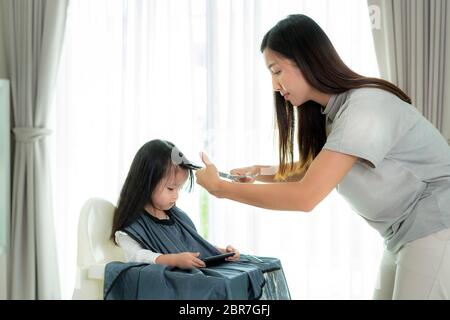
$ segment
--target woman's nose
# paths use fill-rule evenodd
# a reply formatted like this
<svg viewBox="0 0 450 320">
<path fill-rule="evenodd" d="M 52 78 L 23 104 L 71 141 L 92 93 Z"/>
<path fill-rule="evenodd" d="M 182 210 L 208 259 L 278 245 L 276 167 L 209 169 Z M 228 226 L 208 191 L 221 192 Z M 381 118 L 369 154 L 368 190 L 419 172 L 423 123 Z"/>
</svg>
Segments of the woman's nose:
<svg viewBox="0 0 450 320">
<path fill-rule="evenodd" d="M 272 86 L 274 91 L 281 91 L 282 88 L 278 80 L 273 77 L 272 78 Z"/>
</svg>

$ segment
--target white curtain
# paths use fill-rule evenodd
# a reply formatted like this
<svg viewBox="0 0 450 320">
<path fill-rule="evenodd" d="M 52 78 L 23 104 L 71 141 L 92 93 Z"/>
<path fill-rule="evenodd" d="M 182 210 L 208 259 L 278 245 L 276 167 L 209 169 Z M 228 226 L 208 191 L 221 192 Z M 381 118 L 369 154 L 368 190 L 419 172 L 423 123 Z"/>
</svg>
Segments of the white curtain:
<svg viewBox="0 0 450 320">
<path fill-rule="evenodd" d="M 274 113 L 270 77 L 259 49 L 263 35 L 279 20 L 292 13 L 303 13 L 315 19 L 327 33 L 345 62 L 356 71 L 366 76 L 379 76 L 376 59 L 371 37 L 371 26 L 367 3 L 357 0 L 335 1 L 287 1 L 256 1 L 213 0 L 208 2 L 207 18 L 208 42 L 208 106 L 211 110 L 209 120 L 209 152 L 218 167 L 225 170 L 254 164 L 277 164 L 277 151 L 273 133 Z M 245 252 L 266 256 L 275 256 L 281 258 L 293 299 L 370 299 L 375 284 L 382 246 L 382 238 L 358 217 L 334 191 L 330 196 L 311 213 L 296 213 L 268 211 L 220 199 L 211 199 L 210 212 L 210 240 L 215 243 L 231 243 Z"/>
<path fill-rule="evenodd" d="M 3 5 L 6 55 L 7 64 L 11 81 L 12 106 L 14 119 L 14 150 L 11 225 L 11 243 L 9 259 L 8 295 L 10 299 L 56 299 L 60 297 L 60 291 L 53 215 L 52 198 L 50 163 L 50 155 L 48 137 L 51 133 L 50 117 L 54 87 L 63 40 L 66 18 L 67 0 L 18 0 L 20 1 L 4 0 L 0 5 Z"/>
<path fill-rule="evenodd" d="M 85 0 L 71 2 L 56 103 L 59 107 L 55 118 L 57 131 L 54 143 L 56 172 L 55 182 L 60 261 L 63 278 L 64 297 L 71 297 L 75 279 L 76 229 L 80 207 L 89 197 L 98 196 L 115 203 L 133 156 L 141 144 L 153 138 L 170 139 L 194 161 L 199 162 L 198 151 L 206 149 L 222 171 L 246 164 L 277 164 L 273 125 L 273 110 L 270 76 L 264 65 L 259 45 L 263 35 L 274 23 L 289 13 L 305 13 L 317 20 L 328 33 L 346 62 L 357 71 L 366 75 L 379 76 L 370 33 L 370 25 L 366 3 L 358 0 L 337 1 L 161 0 L 146 1 L 128 0 Z M 207 197 L 197 185 L 192 194 L 184 194 L 178 205 L 188 212 L 203 235 L 216 245 L 233 244 L 243 252 L 279 257 L 283 264 L 293 298 L 299 299 L 371 298 L 383 242 L 334 192 L 311 214 L 264 211 L 226 200 Z"/>
<path fill-rule="evenodd" d="M 128 1 L 122 0 L 81 0 L 70 2 L 66 38 L 56 96 L 56 138 L 54 142 L 56 172 L 55 177 L 55 201 L 60 269 L 63 276 L 63 298 L 70 298 L 74 287 L 76 267 L 76 238 L 79 212 L 84 202 L 91 197 L 101 197 L 115 204 L 132 160 L 140 146 L 151 139 L 160 138 L 172 141 L 190 158 L 195 160 L 203 145 L 202 136 L 205 111 L 205 81 L 202 51 L 204 38 L 201 33 L 204 14 L 199 1 L 155 0 Z M 178 204 L 190 214 L 199 227 L 199 187 L 193 193 L 183 195 Z"/>
</svg>

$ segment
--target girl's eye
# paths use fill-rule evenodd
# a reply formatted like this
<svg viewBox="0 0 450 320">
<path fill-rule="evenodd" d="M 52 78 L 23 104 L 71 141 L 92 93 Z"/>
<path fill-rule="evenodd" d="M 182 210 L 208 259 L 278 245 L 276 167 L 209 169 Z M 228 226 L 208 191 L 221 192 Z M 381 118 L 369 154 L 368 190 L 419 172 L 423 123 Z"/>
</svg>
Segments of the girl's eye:
<svg viewBox="0 0 450 320">
<path fill-rule="evenodd" d="M 171 188 L 168 188 L 169 191 L 173 191 L 175 189 Z"/>
<path fill-rule="evenodd" d="M 280 74 L 282 72 L 280 71 L 274 71 L 273 74 L 276 75 Z"/>
</svg>

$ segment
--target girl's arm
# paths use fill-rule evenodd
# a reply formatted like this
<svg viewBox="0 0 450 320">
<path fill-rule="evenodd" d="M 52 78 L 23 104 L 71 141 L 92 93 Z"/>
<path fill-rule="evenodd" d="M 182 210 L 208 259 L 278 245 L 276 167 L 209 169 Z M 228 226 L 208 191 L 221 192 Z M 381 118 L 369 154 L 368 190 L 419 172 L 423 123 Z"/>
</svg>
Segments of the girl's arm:
<svg viewBox="0 0 450 320">
<path fill-rule="evenodd" d="M 311 212 L 317 204 L 327 196 L 345 176 L 350 170 L 358 157 L 323 149 L 311 164 L 304 176 L 297 182 L 274 183 L 262 184 L 252 184 L 234 183 L 223 180 L 219 178 L 216 168 L 203 153 L 202 159 L 207 167 L 196 172 L 197 183 L 203 186 L 210 193 L 220 198 L 225 198 L 258 207 L 272 210 L 295 211 Z"/>
<path fill-rule="evenodd" d="M 121 231 L 117 231 L 115 234 L 115 239 L 117 244 L 122 248 L 126 262 L 142 262 L 154 264 L 156 263 L 156 259 L 162 254 L 158 253 L 142 248 L 140 244 L 133 239 L 125 232 Z"/>
<path fill-rule="evenodd" d="M 125 232 L 121 231 L 117 231 L 115 234 L 116 243 L 122 248 L 124 253 L 126 262 L 142 262 L 154 264 L 162 264 L 182 268 L 204 267 L 205 266 L 204 262 L 198 259 L 199 253 L 185 252 L 174 254 L 165 254 L 157 253 L 147 249 L 142 248 L 140 244 L 133 239 Z"/>
<path fill-rule="evenodd" d="M 205 263 L 197 257 L 201 254 L 197 252 L 180 252 L 182 253 L 170 254 L 163 254 L 159 256 L 156 260 L 156 264 L 162 264 L 166 265 L 173 266 L 185 269 L 189 269 L 195 267 L 199 268 L 201 267 L 205 267 Z"/>
</svg>

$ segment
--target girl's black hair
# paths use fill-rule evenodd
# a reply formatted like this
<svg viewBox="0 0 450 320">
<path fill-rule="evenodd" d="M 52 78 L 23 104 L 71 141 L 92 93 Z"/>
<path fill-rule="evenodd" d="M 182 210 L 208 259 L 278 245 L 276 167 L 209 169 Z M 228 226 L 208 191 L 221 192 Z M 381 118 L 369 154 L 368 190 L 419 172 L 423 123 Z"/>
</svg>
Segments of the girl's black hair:
<svg viewBox="0 0 450 320">
<path fill-rule="evenodd" d="M 194 179 L 193 166 L 171 142 L 159 139 L 155 139 L 146 143 L 139 149 L 134 158 L 119 197 L 118 204 L 114 214 L 111 237 L 114 242 L 115 237 L 115 232 L 126 227 L 136 220 L 138 216 L 142 213 L 146 204 L 154 205 L 151 196 L 162 179 L 172 170 L 177 166 L 188 171 L 189 177 L 189 191 L 192 190 Z"/>
<path fill-rule="evenodd" d="M 307 16 L 300 14 L 293 14 L 280 21 L 271 29 L 267 32 L 262 41 L 260 49 L 262 53 L 267 48 L 294 62 L 310 85 L 322 93 L 337 94 L 356 88 L 371 87 L 382 89 L 391 92 L 406 102 L 410 104 L 411 100 L 408 95 L 392 83 L 376 78 L 365 77 L 354 72 L 342 61 L 331 42 L 325 33 L 315 21 Z M 304 172 L 322 149 L 326 141 L 325 116 L 321 111 L 321 106 L 313 101 L 308 101 L 297 108 L 297 117 L 295 116 L 292 104 L 284 99 L 278 91 L 274 93 L 277 126 L 279 135 L 279 168 L 276 178 L 282 180 L 293 174 Z M 293 156 L 294 146 L 295 118 L 297 118 L 298 134 L 297 138 L 300 158 L 298 164 L 294 165 Z"/>
</svg>

